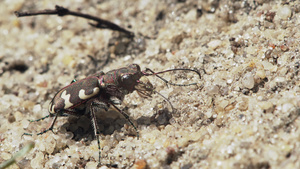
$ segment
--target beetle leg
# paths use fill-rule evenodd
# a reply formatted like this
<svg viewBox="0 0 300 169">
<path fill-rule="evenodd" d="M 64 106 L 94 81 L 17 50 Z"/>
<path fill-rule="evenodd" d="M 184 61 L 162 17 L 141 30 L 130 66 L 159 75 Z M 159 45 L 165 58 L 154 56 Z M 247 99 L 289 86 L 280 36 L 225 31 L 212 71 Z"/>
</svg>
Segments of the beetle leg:
<svg viewBox="0 0 300 169">
<path fill-rule="evenodd" d="M 66 114 L 62 114 L 65 113 L 72 115 L 76 115 L 79 114 L 75 112 L 77 111 L 70 109 L 68 110 L 62 110 L 62 112 L 63 113 L 59 112 L 55 113 L 55 115 L 51 114 L 36 120 L 29 120 L 29 122 L 35 122 L 43 120 L 50 117 L 54 116 L 54 117 L 51 123 L 48 128 L 43 131 L 39 133 L 37 133 L 37 135 L 41 135 L 49 131 L 53 131 L 53 128 L 58 116 L 67 116 Z M 28 133 L 24 133 L 23 135 L 27 135 L 32 136 L 33 134 Z"/>
<path fill-rule="evenodd" d="M 137 135 L 137 139 L 139 139 L 139 132 L 136 127 L 130 119 L 128 115 L 123 111 L 121 110 L 116 106 L 112 103 L 109 104 L 111 105 L 121 113 L 126 119 L 134 128 L 136 131 Z"/>
<path fill-rule="evenodd" d="M 39 133 L 37 133 L 37 135 L 41 135 L 51 130 L 52 132 L 53 128 L 54 124 L 55 124 L 56 120 L 59 115 L 59 113 L 55 114 L 54 118 L 51 123 L 50 126 L 51 127 L 49 127 L 45 130 Z M 27 135 L 32 136 L 33 134 L 28 133 L 24 133 L 23 135 Z M 48 117 L 46 116 L 45 116 L 44 119 Z M 40 120 L 42 119 L 38 119 L 38 121 Z M 49 115 L 48 116 L 49 118 Z"/>
<path fill-rule="evenodd" d="M 46 115 L 48 116 L 45 116 L 41 118 L 34 120 L 27 120 L 31 123 L 32 122 L 37 122 L 45 119 L 50 117 L 50 115 Z"/>
<path fill-rule="evenodd" d="M 98 146 L 99 156 L 99 161 L 100 163 L 101 153 L 100 140 L 99 135 L 100 135 L 98 126 L 95 113 L 95 109 L 93 107 L 93 103 L 91 103 L 90 114 L 91 112 L 91 118 L 94 130 L 94 133 L 96 137 Z"/>
<path fill-rule="evenodd" d="M 96 98 L 92 100 L 87 103 L 89 105 L 88 110 L 90 111 L 90 115 L 91 117 L 92 123 L 94 130 L 94 134 L 96 137 L 98 146 L 99 154 L 99 164 L 100 162 L 101 155 L 100 138 L 100 134 L 98 125 L 95 112 L 96 112 L 96 108 L 103 108 L 106 112 L 108 109 L 109 105 L 104 102 L 103 102 Z"/>
<path fill-rule="evenodd" d="M 51 123 L 49 128 L 39 133 L 36 134 L 39 135 L 40 135 L 45 133 L 51 130 L 52 132 L 55 123 L 57 119 L 57 118 L 59 115 L 59 113 L 58 113 L 56 114 L 55 114 L 54 118 Z"/>
</svg>

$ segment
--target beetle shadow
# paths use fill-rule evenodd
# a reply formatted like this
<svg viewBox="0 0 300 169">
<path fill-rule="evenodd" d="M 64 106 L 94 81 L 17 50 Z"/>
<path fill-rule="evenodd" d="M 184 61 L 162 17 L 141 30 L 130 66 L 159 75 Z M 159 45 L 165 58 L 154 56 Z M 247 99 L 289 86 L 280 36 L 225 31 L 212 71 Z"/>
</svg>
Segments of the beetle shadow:
<svg viewBox="0 0 300 169">
<path fill-rule="evenodd" d="M 132 136 L 136 136 L 136 132 L 133 126 L 131 126 L 128 120 L 117 111 L 109 109 L 108 111 L 100 110 L 96 112 L 98 126 L 100 135 L 105 137 L 106 136 L 111 136 L 115 137 L 115 135 L 120 135 L 124 136 L 127 135 Z M 94 130 L 91 118 L 89 113 L 86 114 L 78 117 L 76 116 L 69 116 L 67 119 L 68 123 L 63 126 L 68 132 L 72 132 L 74 135 L 71 140 L 89 142 L 97 138 L 95 138 Z M 166 108 L 165 109 L 157 110 L 155 112 L 151 117 L 147 116 L 142 116 L 135 120 L 131 120 L 134 124 L 138 130 L 143 126 L 148 126 L 153 125 L 157 127 L 164 125 L 165 126 L 170 124 L 170 120 L 173 116 L 171 112 Z M 122 110 L 126 112 L 127 114 L 127 110 Z"/>
<path fill-rule="evenodd" d="M 140 126 L 145 125 L 143 126 L 148 126 L 153 125 L 157 127 L 162 126 L 162 125 L 165 126 L 169 124 L 170 124 L 170 120 L 173 116 L 172 112 L 170 112 L 167 108 L 163 108 L 165 109 L 158 110 L 157 109 L 153 115 L 149 117 L 150 116 L 142 116 L 136 120 L 138 125 Z"/>
<path fill-rule="evenodd" d="M 96 139 L 93 125 L 92 120 L 90 113 L 80 116 L 69 116 L 68 119 L 68 123 L 66 123 L 64 127 L 65 127 L 68 132 L 72 132 L 74 136 L 72 138 L 73 140 L 78 141 L 91 141 L 95 139 Z M 126 120 L 123 122 L 118 116 L 118 112 L 110 110 L 106 112 L 102 110 L 101 111 L 97 111 L 96 115 L 96 119 L 99 132 L 101 136 L 113 135 L 114 131 L 121 131 L 122 128 L 126 122 Z"/>
</svg>

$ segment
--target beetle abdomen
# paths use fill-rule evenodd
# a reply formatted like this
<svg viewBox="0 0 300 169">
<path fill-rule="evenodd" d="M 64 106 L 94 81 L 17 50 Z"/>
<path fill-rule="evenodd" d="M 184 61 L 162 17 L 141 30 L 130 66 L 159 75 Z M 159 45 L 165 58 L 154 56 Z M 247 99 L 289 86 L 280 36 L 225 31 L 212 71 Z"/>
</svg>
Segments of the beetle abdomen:
<svg viewBox="0 0 300 169">
<path fill-rule="evenodd" d="M 60 112 L 63 113 L 62 111 L 71 108 L 75 108 L 84 102 L 100 93 L 100 89 L 99 80 L 96 76 L 91 76 L 84 79 L 74 82 L 60 90 L 55 96 L 52 100 L 49 106 L 49 112 L 53 114 Z"/>
</svg>

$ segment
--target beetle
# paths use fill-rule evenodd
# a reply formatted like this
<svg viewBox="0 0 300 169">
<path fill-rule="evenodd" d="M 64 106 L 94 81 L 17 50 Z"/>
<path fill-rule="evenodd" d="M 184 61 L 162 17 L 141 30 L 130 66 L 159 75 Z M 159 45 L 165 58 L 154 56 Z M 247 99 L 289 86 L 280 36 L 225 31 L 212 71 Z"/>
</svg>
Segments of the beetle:
<svg viewBox="0 0 300 169">
<path fill-rule="evenodd" d="M 74 80 L 68 85 L 59 90 L 54 96 L 49 105 L 49 115 L 46 116 L 37 120 L 30 120 L 30 122 L 39 121 L 49 117 L 54 117 L 49 127 L 36 135 L 40 135 L 52 130 L 56 121 L 59 116 L 69 115 L 81 116 L 89 112 L 90 114 L 95 135 L 97 139 L 99 152 L 99 163 L 101 158 L 99 135 L 100 135 L 96 117 L 97 108 L 101 108 L 107 111 L 111 105 L 114 108 L 123 115 L 136 131 L 137 135 L 139 139 L 139 133 L 137 129 L 126 113 L 119 109 L 116 105 L 121 104 L 125 96 L 133 91 L 137 91 L 140 96 L 145 97 L 150 97 L 154 93 L 158 94 L 166 100 L 170 104 L 173 112 L 173 107 L 169 100 L 161 94 L 157 92 L 151 83 L 145 76 L 156 76 L 168 84 L 176 86 L 185 86 L 196 85 L 196 83 L 186 84 L 175 84 L 170 82 L 158 75 L 163 73 L 180 70 L 192 71 L 198 74 L 201 80 L 201 76 L 198 71 L 190 69 L 171 69 L 159 72 L 155 72 L 148 68 L 141 72 L 140 66 L 136 64 L 132 64 L 128 66 L 118 69 L 112 70 L 106 73 L 102 72 L 93 74 L 81 80 Z M 21 12 L 15 11 L 15 15 L 18 17 L 32 16 L 37 15 L 54 15 L 63 16 L 70 15 L 95 21 L 97 23 L 90 23 L 90 25 L 99 28 L 106 28 L 125 33 L 128 37 L 133 38 L 135 34 L 109 21 L 90 15 L 70 10 L 61 6 L 56 5 L 54 10 L 44 10 L 32 12 Z M 26 135 L 33 135 L 28 133 L 23 133 Z"/>
<path fill-rule="evenodd" d="M 57 92 L 51 101 L 49 107 L 49 115 L 35 121 L 43 120 L 48 117 L 54 117 L 49 128 L 37 134 L 38 135 L 45 133 L 53 128 L 58 116 L 61 116 L 66 114 L 78 116 L 84 115 L 86 112 L 90 113 L 92 124 L 94 129 L 94 133 L 97 139 L 99 152 L 99 163 L 100 161 L 101 153 L 100 149 L 99 128 L 97 124 L 96 113 L 96 109 L 101 108 L 107 111 L 110 106 L 114 107 L 117 111 L 121 113 L 134 128 L 137 133 L 137 138 L 139 138 L 139 133 L 136 127 L 130 119 L 128 115 L 117 107 L 116 104 L 121 104 L 125 96 L 126 95 L 136 90 L 141 97 L 149 97 L 154 93 L 158 94 L 168 101 L 172 108 L 173 109 L 172 105 L 166 97 L 155 91 L 153 86 L 145 76 L 150 76 L 155 75 L 167 84 L 178 86 L 185 86 L 196 85 L 196 83 L 184 84 L 175 84 L 170 82 L 158 75 L 159 74 L 179 70 L 183 70 L 192 71 L 198 74 L 201 80 L 201 76 L 198 71 L 190 69 L 171 69 L 159 72 L 155 72 L 148 68 L 141 72 L 140 66 L 136 64 L 131 64 L 129 66 L 113 70 L 106 73 L 102 72 L 96 73 L 81 80 L 74 80 L 68 85 Z M 26 133 L 24 135 L 32 135 Z"/>
</svg>

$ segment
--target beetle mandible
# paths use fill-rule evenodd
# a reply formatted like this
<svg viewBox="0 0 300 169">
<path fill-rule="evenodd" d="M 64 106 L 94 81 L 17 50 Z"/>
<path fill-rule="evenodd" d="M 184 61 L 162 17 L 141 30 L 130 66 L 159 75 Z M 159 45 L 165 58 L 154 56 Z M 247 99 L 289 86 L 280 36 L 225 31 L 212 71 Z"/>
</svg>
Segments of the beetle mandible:
<svg viewBox="0 0 300 169">
<path fill-rule="evenodd" d="M 137 138 L 139 138 L 139 133 L 137 129 L 126 113 L 119 109 L 116 105 L 121 103 L 126 95 L 136 90 L 141 97 L 149 97 L 154 93 L 158 94 L 168 101 L 173 109 L 173 107 L 166 97 L 155 91 L 153 85 L 146 79 L 142 76 L 148 76 L 155 75 L 167 84 L 178 86 L 185 86 L 196 85 L 196 83 L 184 84 L 175 84 L 170 82 L 158 75 L 159 74 L 179 70 L 183 70 L 192 71 L 198 74 L 201 80 L 201 76 L 198 71 L 190 69 L 171 69 L 159 72 L 155 72 L 148 68 L 141 72 L 140 66 L 136 64 L 132 64 L 127 67 L 113 70 L 106 73 L 102 72 L 96 73 L 78 81 L 74 80 L 67 86 L 58 91 L 50 102 L 49 109 L 49 115 L 35 121 L 43 120 L 48 117 L 54 117 L 49 128 L 37 134 L 38 135 L 45 133 L 53 128 L 58 116 L 61 116 L 65 114 L 80 116 L 85 114 L 85 112 L 89 112 L 91 117 L 94 133 L 97 139 L 99 152 L 99 162 L 101 157 L 99 133 L 96 117 L 96 108 L 102 108 L 107 111 L 110 106 L 112 106 L 125 117 L 132 126 L 133 126 L 137 133 Z M 25 135 L 30 135 L 32 134 L 25 133 Z"/>
</svg>

